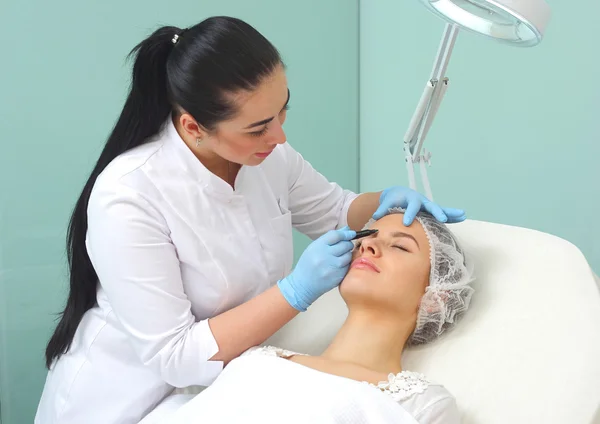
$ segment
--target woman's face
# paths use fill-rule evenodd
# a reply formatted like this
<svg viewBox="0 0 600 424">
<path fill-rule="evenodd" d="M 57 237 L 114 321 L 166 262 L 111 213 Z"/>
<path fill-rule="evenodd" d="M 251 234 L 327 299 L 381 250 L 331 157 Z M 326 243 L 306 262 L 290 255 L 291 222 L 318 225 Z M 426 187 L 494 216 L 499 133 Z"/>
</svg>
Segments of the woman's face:
<svg viewBox="0 0 600 424">
<path fill-rule="evenodd" d="M 207 133 L 201 142 L 219 156 L 232 162 L 244 165 L 253 166 L 262 163 L 275 148 L 279 144 L 286 143 L 286 136 L 283 127 L 289 100 L 289 93 L 285 71 L 281 65 L 252 92 L 243 92 L 230 96 L 238 112 L 234 118 L 219 123 L 214 131 Z"/>
<path fill-rule="evenodd" d="M 416 219 L 408 228 L 402 223 L 403 215 L 398 213 L 388 215 L 374 223 L 371 228 L 380 230 L 376 234 L 359 240 L 356 244 L 350 269 L 340 286 L 340 292 L 350 309 L 357 308 L 373 308 L 405 318 L 416 317 L 421 299 L 428 283 L 430 271 L 430 250 L 427 237 L 420 223 Z"/>
</svg>

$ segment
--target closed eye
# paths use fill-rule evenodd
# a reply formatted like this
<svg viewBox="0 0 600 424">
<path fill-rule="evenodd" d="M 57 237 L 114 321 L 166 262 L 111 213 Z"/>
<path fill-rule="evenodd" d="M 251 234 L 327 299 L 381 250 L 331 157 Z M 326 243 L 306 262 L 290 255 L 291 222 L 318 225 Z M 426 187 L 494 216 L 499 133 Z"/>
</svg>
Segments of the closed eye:
<svg viewBox="0 0 600 424">
<path fill-rule="evenodd" d="M 268 124 L 269 123 L 265 124 L 264 128 L 258 131 L 250 132 L 248 134 L 254 137 L 258 137 L 262 136 L 266 134 L 268 130 Z M 287 103 L 281 111 L 280 114 L 290 109 L 290 105 L 288 104 Z"/>
<path fill-rule="evenodd" d="M 253 132 L 249 132 L 248 134 L 255 137 L 259 137 L 265 135 L 268 129 L 268 125 L 264 125 L 266 126 L 261 130 Z"/>
<path fill-rule="evenodd" d="M 393 247 L 406 252 L 409 253 L 411 252 L 406 248 L 404 246 L 398 245 L 394 245 Z M 361 246 L 362 242 L 356 242 L 355 247 L 355 249 L 359 249 Z"/>
</svg>

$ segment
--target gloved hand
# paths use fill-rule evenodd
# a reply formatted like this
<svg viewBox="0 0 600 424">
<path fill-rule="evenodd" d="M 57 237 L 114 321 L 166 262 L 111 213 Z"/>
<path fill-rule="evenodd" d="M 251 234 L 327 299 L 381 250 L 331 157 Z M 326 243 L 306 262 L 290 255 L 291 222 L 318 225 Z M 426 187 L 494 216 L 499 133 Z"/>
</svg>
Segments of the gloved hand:
<svg viewBox="0 0 600 424">
<path fill-rule="evenodd" d="M 340 284 L 347 273 L 351 262 L 354 245 L 350 240 L 355 236 L 356 232 L 346 227 L 339 230 L 331 230 L 311 243 L 302 254 L 294 270 L 289 275 L 278 282 L 278 286 L 286 300 L 296 309 L 303 312 L 318 298 Z"/>
<path fill-rule="evenodd" d="M 457 223 L 465 220 L 466 216 L 463 210 L 451 208 L 443 208 L 428 199 L 418 192 L 409 188 L 400 186 L 395 186 L 385 189 L 380 196 L 380 205 L 373 215 L 373 219 L 379 219 L 388 214 L 389 208 L 400 208 L 405 209 L 403 221 L 405 226 L 411 225 L 420 210 L 425 210 L 435 217 L 439 221 L 445 223 Z"/>
</svg>

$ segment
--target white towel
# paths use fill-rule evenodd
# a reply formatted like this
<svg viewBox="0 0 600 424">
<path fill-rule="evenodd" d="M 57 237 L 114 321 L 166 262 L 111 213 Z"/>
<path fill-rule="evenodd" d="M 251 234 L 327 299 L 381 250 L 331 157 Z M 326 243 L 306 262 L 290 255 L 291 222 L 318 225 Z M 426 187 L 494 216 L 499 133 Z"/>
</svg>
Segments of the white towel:
<svg viewBox="0 0 600 424">
<path fill-rule="evenodd" d="M 357 424 L 417 424 L 416 420 L 401 406 L 388 395 L 365 383 L 320 372 L 285 359 L 259 355 L 251 355 L 238 358 L 231 362 L 212 385 L 177 411 L 166 423 L 170 424 L 231 423 L 292 424 L 301 423 L 344 424 L 348 423 Z"/>
</svg>

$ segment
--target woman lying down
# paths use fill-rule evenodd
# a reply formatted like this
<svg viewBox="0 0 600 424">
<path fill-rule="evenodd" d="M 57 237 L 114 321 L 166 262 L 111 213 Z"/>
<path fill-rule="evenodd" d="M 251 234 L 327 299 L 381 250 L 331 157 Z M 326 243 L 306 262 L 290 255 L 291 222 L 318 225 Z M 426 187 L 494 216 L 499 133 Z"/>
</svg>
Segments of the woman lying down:
<svg viewBox="0 0 600 424">
<path fill-rule="evenodd" d="M 319 356 L 310 356 L 273 347 L 254 347 L 229 363 L 213 384 L 178 410 L 169 422 L 173 424 L 226 423 L 458 423 L 460 419 L 453 396 L 441 385 L 430 383 L 424 375 L 402 369 L 401 354 L 405 346 L 430 342 L 450 328 L 468 307 L 473 290 L 470 286 L 472 275 L 466 266 L 462 251 L 448 229 L 429 215 L 420 214 L 410 227 L 403 226 L 401 210 L 366 226 L 378 229 L 378 233 L 357 242 L 351 267 L 339 288 L 349 312 L 345 322 L 326 350 Z"/>
</svg>

